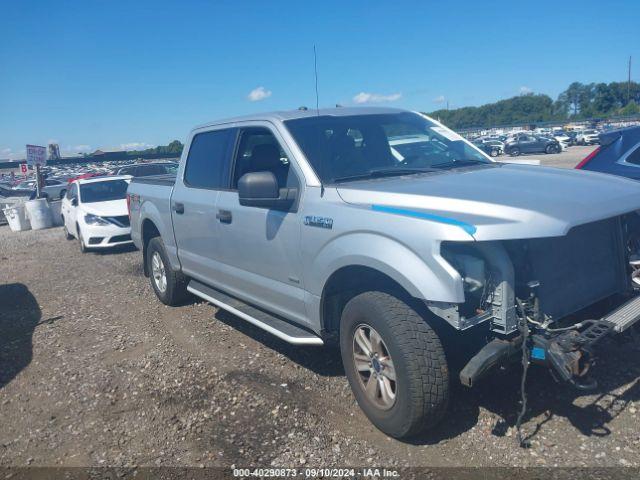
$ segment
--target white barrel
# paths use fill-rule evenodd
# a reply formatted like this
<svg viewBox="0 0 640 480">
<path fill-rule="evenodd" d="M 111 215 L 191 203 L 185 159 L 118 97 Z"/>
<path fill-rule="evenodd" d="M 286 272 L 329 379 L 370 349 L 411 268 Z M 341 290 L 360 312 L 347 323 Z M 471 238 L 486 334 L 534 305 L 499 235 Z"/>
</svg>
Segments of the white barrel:
<svg viewBox="0 0 640 480">
<path fill-rule="evenodd" d="M 57 201 L 49 202 L 49 207 L 51 211 L 53 226 L 62 226 L 63 224 L 61 212 L 61 208 L 62 200 Z"/>
<path fill-rule="evenodd" d="M 32 230 L 38 230 L 52 227 L 53 223 L 51 212 L 49 205 L 46 199 L 36 199 L 25 202 L 25 206 L 27 217 L 29 218 Z"/>
<path fill-rule="evenodd" d="M 13 206 L 9 206 L 2 210 L 6 218 L 10 228 L 13 232 L 28 230 L 31 228 L 30 223 L 26 216 L 24 205 L 23 203 L 18 203 Z"/>
</svg>

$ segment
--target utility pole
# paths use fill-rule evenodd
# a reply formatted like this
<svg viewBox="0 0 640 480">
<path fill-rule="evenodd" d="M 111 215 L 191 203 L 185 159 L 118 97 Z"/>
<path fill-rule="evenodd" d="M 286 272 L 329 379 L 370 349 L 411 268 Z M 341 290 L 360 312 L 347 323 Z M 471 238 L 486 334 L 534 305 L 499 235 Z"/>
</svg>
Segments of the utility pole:
<svg viewBox="0 0 640 480">
<path fill-rule="evenodd" d="M 630 97 L 631 77 L 631 66 L 632 58 L 633 57 L 629 56 L 628 67 L 628 75 L 627 94 L 627 106 L 630 102 Z"/>
</svg>

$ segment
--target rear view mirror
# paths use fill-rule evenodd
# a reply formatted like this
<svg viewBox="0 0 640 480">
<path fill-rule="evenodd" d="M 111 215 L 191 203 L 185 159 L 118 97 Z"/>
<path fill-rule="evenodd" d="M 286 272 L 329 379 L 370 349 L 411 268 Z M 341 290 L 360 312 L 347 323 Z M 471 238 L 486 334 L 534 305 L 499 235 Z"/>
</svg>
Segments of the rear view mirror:
<svg viewBox="0 0 640 480">
<path fill-rule="evenodd" d="M 293 188 L 279 188 L 277 180 L 274 174 L 269 171 L 262 171 L 260 172 L 252 172 L 245 174 L 239 179 L 238 183 L 239 203 L 243 206 L 252 206 L 262 208 L 281 210 L 289 210 L 293 205 L 297 196 L 297 189 Z"/>
</svg>

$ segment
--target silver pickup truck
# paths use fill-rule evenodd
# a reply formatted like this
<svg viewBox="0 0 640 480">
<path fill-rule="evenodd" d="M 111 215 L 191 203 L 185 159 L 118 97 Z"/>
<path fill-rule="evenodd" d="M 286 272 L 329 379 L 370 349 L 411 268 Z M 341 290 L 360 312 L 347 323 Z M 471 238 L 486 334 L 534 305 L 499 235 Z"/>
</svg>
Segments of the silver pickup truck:
<svg viewBox="0 0 640 480">
<path fill-rule="evenodd" d="M 454 376 L 469 388 L 495 368 L 519 361 L 547 366 L 558 380 L 585 390 L 594 385 L 588 373 L 597 343 L 607 335 L 628 335 L 640 316 L 640 182 L 595 173 L 496 163 L 469 142 L 436 121 L 417 113 L 394 109 L 340 108 L 314 111 L 304 109 L 231 119 L 198 126 L 189 135 L 176 176 L 135 178 L 127 189 L 133 240 L 143 253 L 144 269 L 160 301 L 175 306 L 192 293 L 292 344 L 314 346 L 338 342 L 347 378 L 362 410 L 379 429 L 394 437 L 409 437 L 435 424 L 445 415 Z"/>
</svg>

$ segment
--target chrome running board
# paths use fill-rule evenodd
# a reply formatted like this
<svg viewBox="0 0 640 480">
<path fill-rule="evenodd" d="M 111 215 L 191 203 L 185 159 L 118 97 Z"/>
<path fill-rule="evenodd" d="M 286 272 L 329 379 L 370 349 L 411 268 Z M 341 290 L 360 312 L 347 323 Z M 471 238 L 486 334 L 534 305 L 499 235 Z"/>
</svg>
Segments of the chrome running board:
<svg viewBox="0 0 640 480">
<path fill-rule="evenodd" d="M 220 291 L 192 279 L 187 286 L 187 290 L 193 294 L 211 303 L 224 310 L 229 312 L 287 342 L 296 345 L 316 345 L 320 346 L 324 344 L 323 340 L 313 333 L 243 302 Z"/>
</svg>

